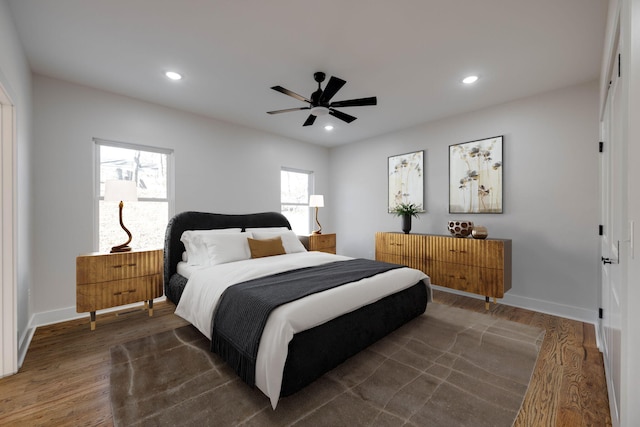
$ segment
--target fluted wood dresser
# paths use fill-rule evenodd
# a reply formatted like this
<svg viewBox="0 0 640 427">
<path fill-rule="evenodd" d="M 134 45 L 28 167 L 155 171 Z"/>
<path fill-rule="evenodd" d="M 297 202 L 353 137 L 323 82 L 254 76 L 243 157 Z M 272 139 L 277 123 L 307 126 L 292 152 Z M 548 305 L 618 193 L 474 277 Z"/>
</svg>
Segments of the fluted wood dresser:
<svg viewBox="0 0 640 427">
<path fill-rule="evenodd" d="M 153 316 L 153 299 L 163 295 L 163 250 L 143 250 L 119 253 L 92 253 L 78 256 L 76 260 L 76 304 L 78 313 L 90 312 L 91 324 L 91 330 L 95 330 L 96 322 L 96 311 L 102 309 L 138 302 L 145 301 L 149 316 Z"/>
<path fill-rule="evenodd" d="M 432 284 L 457 290 L 485 296 L 486 308 L 489 309 L 489 298 L 503 298 L 505 292 L 511 288 L 511 239 L 485 239 L 459 238 L 437 235 L 395 233 L 391 232 L 378 232 L 375 237 L 376 251 L 376 260 L 406 265 L 422 271 L 429 276 Z"/>
</svg>

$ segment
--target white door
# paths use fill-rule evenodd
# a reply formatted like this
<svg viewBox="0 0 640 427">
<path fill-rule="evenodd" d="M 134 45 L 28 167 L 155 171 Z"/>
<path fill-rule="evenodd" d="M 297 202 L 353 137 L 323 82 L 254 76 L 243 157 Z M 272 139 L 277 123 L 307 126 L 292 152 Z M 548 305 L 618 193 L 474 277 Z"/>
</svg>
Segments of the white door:
<svg viewBox="0 0 640 427">
<path fill-rule="evenodd" d="M 622 117 L 622 87 L 619 69 L 618 50 L 613 65 L 602 124 L 601 187 L 602 227 L 601 252 L 601 286 L 602 319 L 600 323 L 600 331 L 602 339 L 603 354 L 609 392 L 612 422 L 614 426 L 619 426 L 621 365 L 621 268 L 620 243 L 623 239 L 624 212 L 626 212 L 625 197 L 626 190 L 624 177 L 625 169 Z"/>
</svg>

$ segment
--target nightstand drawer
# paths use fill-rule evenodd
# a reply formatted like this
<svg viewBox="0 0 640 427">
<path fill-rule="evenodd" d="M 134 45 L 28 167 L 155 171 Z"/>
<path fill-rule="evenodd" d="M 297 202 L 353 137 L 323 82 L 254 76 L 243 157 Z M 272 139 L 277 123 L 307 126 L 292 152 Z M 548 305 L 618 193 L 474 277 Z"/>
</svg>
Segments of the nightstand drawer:
<svg viewBox="0 0 640 427">
<path fill-rule="evenodd" d="M 318 251 L 336 254 L 336 233 L 331 234 L 312 234 L 308 236 L 299 236 L 300 239 L 309 251 Z"/>
<path fill-rule="evenodd" d="M 311 240 L 311 245 L 314 250 L 333 249 L 336 245 L 336 234 L 328 234 L 324 235 L 320 234 L 321 235 L 315 235 Z"/>
<path fill-rule="evenodd" d="M 89 312 L 121 305 L 150 300 L 161 296 L 163 292 L 163 279 L 161 273 L 147 276 L 104 282 L 97 284 L 85 284 L 77 285 L 77 312 Z"/>
<path fill-rule="evenodd" d="M 163 254 L 163 250 L 153 250 L 155 251 L 133 252 L 110 254 L 103 254 L 91 256 L 82 256 L 77 258 L 76 263 L 76 280 L 78 284 L 105 282 L 150 275 L 162 270 Z"/>
</svg>

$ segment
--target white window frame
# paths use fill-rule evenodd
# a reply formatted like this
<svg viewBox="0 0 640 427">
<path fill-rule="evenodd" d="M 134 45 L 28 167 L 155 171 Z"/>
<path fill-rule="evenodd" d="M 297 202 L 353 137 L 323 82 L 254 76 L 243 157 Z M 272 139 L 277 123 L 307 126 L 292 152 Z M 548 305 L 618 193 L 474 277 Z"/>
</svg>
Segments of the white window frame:
<svg viewBox="0 0 640 427">
<path fill-rule="evenodd" d="M 281 168 L 281 172 L 290 172 L 302 174 L 306 174 L 308 177 L 308 187 L 307 191 L 309 196 L 314 194 L 315 175 L 313 171 L 299 169 L 282 166 Z M 312 210 L 309 206 L 309 198 L 307 198 L 306 203 L 283 203 L 281 198 L 280 203 L 281 207 L 280 210 L 282 214 L 282 205 L 299 206 L 306 206 L 308 209 L 308 230 L 310 234 L 313 229 L 314 219 L 313 215 Z M 282 180 L 280 184 L 282 191 Z"/>
<path fill-rule="evenodd" d="M 95 251 L 99 251 L 99 203 L 104 197 L 100 195 L 100 146 L 106 146 L 165 154 L 167 157 L 167 198 L 138 198 L 138 201 L 143 201 L 168 202 L 168 221 L 175 215 L 175 198 L 174 175 L 174 158 L 172 149 L 168 149 L 131 143 L 100 139 L 101 138 L 93 138 L 94 146 L 94 225 L 93 227 L 94 231 L 93 246 Z"/>
</svg>

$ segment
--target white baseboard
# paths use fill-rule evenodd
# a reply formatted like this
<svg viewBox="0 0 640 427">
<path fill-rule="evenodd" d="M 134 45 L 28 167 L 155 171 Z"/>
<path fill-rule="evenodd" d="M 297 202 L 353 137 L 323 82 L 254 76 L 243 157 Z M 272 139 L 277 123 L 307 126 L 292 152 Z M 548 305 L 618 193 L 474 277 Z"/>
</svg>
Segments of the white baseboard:
<svg viewBox="0 0 640 427">
<path fill-rule="evenodd" d="M 88 313 L 77 313 L 75 306 L 43 312 L 34 313 L 31 318 L 29 324 L 29 328 L 34 330 L 39 327 L 71 320 L 86 317 Z"/>
<path fill-rule="evenodd" d="M 498 300 L 498 303 L 526 309 L 556 316 L 593 324 L 597 329 L 598 315 L 597 309 L 591 310 L 578 307 L 555 303 L 553 302 L 515 295 L 507 293 L 504 298 Z M 432 285 L 434 289 L 484 300 L 483 296 L 468 293 L 455 290 L 449 288 Z"/>
<path fill-rule="evenodd" d="M 19 340 L 18 347 L 18 367 L 19 369 L 22 365 L 26 356 L 29 346 L 35 332 L 35 328 L 28 327 L 22 335 Z"/>
<path fill-rule="evenodd" d="M 58 323 L 81 318 L 87 318 L 87 323 L 89 323 L 89 318 L 88 313 L 77 313 L 75 306 L 43 312 L 35 313 L 31 316 L 28 327 L 24 334 L 20 337 L 18 359 L 18 366 L 21 367 L 26 356 L 28 348 L 35 333 L 37 327 Z M 97 311 L 98 314 L 125 310 L 144 306 L 143 302 L 130 304 Z M 154 300 L 154 303 L 166 301 L 166 297 L 163 296 Z"/>
<path fill-rule="evenodd" d="M 89 319 L 89 313 L 77 313 L 75 306 L 49 311 L 36 313 L 35 312 L 32 316 L 29 323 L 29 327 L 34 329 L 38 327 L 58 323 L 81 318 L 85 318 Z M 97 311 L 97 314 L 120 311 L 143 306 L 144 302 L 139 302 L 131 304 L 119 306 Z M 166 301 L 166 297 L 162 296 L 162 297 L 154 299 L 154 303 Z"/>
</svg>

